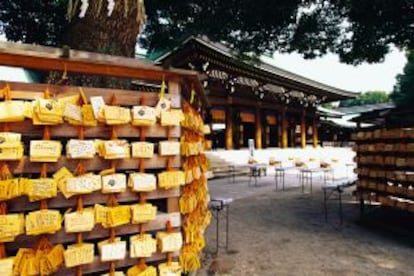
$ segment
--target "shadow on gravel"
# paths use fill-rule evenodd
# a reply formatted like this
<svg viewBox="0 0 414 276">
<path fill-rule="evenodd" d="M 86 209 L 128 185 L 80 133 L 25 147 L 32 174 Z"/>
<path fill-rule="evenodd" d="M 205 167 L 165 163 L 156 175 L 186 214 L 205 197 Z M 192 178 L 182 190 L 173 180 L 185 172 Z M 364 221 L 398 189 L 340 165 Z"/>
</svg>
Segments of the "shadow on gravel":
<svg viewBox="0 0 414 276">
<path fill-rule="evenodd" d="M 405 246 L 414 247 L 414 214 L 400 210 L 387 207 L 380 207 L 370 207 L 361 219 L 360 217 L 356 220 L 356 224 L 362 228 L 390 240 L 393 240 Z"/>
</svg>

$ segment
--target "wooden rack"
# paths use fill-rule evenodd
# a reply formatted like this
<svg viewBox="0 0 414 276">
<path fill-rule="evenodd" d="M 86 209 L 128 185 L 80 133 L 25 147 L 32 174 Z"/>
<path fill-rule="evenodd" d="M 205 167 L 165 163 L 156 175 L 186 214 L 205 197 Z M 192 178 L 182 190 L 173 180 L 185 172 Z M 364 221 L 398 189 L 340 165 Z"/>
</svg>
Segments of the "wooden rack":
<svg viewBox="0 0 414 276">
<path fill-rule="evenodd" d="M 173 108 L 180 108 L 182 97 L 189 96 L 189 87 L 194 87 L 198 96 L 205 105 L 205 98 L 202 87 L 195 72 L 182 70 L 165 70 L 141 60 L 110 56 L 70 50 L 69 58 L 61 58 L 61 50 L 53 48 L 0 42 L 0 65 L 4 65 L 46 70 L 67 70 L 68 72 L 156 81 L 166 80 L 168 88 L 167 98 L 171 100 Z M 167 190 L 160 189 L 146 194 L 146 200 L 159 208 L 156 220 L 143 224 L 141 231 L 152 232 L 165 229 L 169 225 L 169 231 L 181 231 L 182 220 L 178 205 L 178 200 L 181 194 L 180 187 Z M 8 131 L 21 133 L 25 148 L 25 157 L 18 161 L 7 161 L 10 171 L 16 176 L 29 176 L 38 174 L 41 168 L 41 163 L 31 163 L 28 157 L 28 145 L 31 139 L 42 137 L 44 126 L 36 126 L 26 119 L 26 121 L 7 124 Z M 115 96 L 117 105 L 128 107 L 138 104 L 143 98 L 146 106 L 155 106 L 159 98 L 159 93 L 83 87 L 86 96 L 102 96 L 107 104 Z M 48 88 L 52 97 L 56 99 L 70 95 L 79 94 L 79 87 L 9 82 L 12 99 L 34 100 L 43 97 L 44 90 Z M 154 174 L 168 167 L 177 169 L 182 167 L 181 156 L 167 157 L 155 154 L 153 158 L 143 160 L 146 171 Z M 145 128 L 145 140 L 153 142 L 169 139 L 178 140 L 181 135 L 181 127 L 162 127 L 158 124 Z M 65 123 L 50 127 L 50 138 L 62 141 L 63 146 L 69 138 L 78 138 L 77 127 Z M 20 197 L 7 201 L 8 212 L 19 213 L 26 213 L 40 208 L 40 202 L 29 202 L 26 197 Z M 19 235 L 15 241 L 5 244 L 6 252 L 12 256 L 20 247 L 32 247 L 38 240 L 37 236 Z M 62 214 L 70 208 L 76 209 L 76 197 L 66 200 L 60 192 L 57 197 L 47 200 L 48 208 L 60 210 Z M 85 127 L 84 139 L 109 139 L 111 131 L 110 126 L 99 123 L 97 127 Z M 129 141 L 140 141 L 141 128 L 130 125 L 117 126 L 116 131 L 119 139 L 125 139 Z M 83 241 L 94 243 L 109 238 L 109 231 L 96 224 L 92 231 L 83 233 Z M 111 161 L 96 156 L 92 159 L 83 161 L 83 165 L 88 172 L 97 172 L 109 168 Z M 75 244 L 77 239 L 76 233 L 67 233 L 62 229 L 56 233 L 47 237 L 52 244 Z M 95 253 L 94 263 L 82 266 L 83 275 L 109 272 L 108 262 L 103 263 Z M 55 163 L 48 163 L 47 173 L 51 174 L 64 166 L 73 172 L 80 160 L 70 160 L 63 156 Z M 140 160 L 131 158 L 116 161 L 116 170 L 122 172 L 137 171 Z M 95 192 L 82 197 L 85 207 L 106 203 L 109 195 Z M 116 228 L 116 235 L 125 239 L 138 233 L 138 225 L 128 224 Z M 117 202 L 123 204 L 133 204 L 139 201 L 139 193 L 128 191 L 117 195 Z M 115 262 L 115 269 L 123 270 L 137 263 L 137 258 L 131 259 L 128 254 L 124 260 Z M 148 263 L 166 262 L 167 256 L 158 252 L 144 261 Z M 75 268 L 68 269 L 63 265 L 56 275 L 75 275 L 80 273 Z M 170 257 L 177 259 L 180 252 L 173 252 Z M 0 80 L 0 88 L 5 86 L 6 82 Z"/>
<path fill-rule="evenodd" d="M 355 158 L 357 164 L 356 173 L 358 174 L 357 193 L 361 200 L 369 200 L 381 203 L 383 205 L 414 212 L 414 129 L 380 129 L 372 131 L 362 131 L 354 134 L 352 138 L 356 143 L 354 149 L 357 154 Z"/>
</svg>

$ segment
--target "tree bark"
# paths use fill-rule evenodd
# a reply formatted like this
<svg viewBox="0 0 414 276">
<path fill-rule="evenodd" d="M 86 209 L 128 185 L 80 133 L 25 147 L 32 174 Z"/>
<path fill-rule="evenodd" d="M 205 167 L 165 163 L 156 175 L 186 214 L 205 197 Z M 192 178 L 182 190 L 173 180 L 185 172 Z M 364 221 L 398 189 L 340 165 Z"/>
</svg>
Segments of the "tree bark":
<svg viewBox="0 0 414 276">
<path fill-rule="evenodd" d="M 84 18 L 79 18 L 79 6 L 74 8 L 73 16 L 70 22 L 66 33 L 64 37 L 64 43 L 72 49 L 82 50 L 126 57 L 134 57 L 137 39 L 141 26 L 141 22 L 137 22 L 137 10 L 138 1 L 134 0 L 115 1 L 115 6 L 111 16 L 107 15 L 107 0 L 90 0 L 88 9 Z M 129 81 L 121 80 L 112 78 L 93 76 L 77 76 L 69 76 L 70 83 L 80 85 L 106 87 L 118 87 L 129 88 Z M 125 3 L 128 7 L 126 11 L 125 7 Z M 101 6 L 99 9 L 99 2 L 101 2 Z"/>
</svg>

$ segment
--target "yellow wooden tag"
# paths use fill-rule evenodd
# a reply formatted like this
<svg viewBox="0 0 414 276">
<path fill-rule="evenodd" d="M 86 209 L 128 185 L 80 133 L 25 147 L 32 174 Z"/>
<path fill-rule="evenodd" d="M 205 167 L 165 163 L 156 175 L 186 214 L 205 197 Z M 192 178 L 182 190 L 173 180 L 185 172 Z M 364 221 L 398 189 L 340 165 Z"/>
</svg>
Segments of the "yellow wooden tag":
<svg viewBox="0 0 414 276">
<path fill-rule="evenodd" d="M 164 97 L 161 97 L 157 104 L 155 108 L 155 113 L 157 117 L 160 117 L 162 112 L 170 110 L 171 106 L 171 101 Z"/>
<path fill-rule="evenodd" d="M 52 178 L 40 178 L 38 179 L 27 179 L 26 184 L 27 185 L 25 190 L 26 190 L 28 197 L 31 202 L 54 197 L 57 195 L 57 185 L 56 181 Z"/>
<path fill-rule="evenodd" d="M 124 241 L 116 241 L 118 242 L 102 244 L 100 251 L 101 261 L 106 262 L 106 261 L 110 261 L 123 260 L 126 256 L 126 242 Z"/>
<path fill-rule="evenodd" d="M 24 226 L 24 217 L 23 215 L 19 214 L 9 214 L 5 215 L 0 215 L 0 242 L 13 241 L 15 237 L 21 234 L 22 234 L 22 230 Z"/>
<path fill-rule="evenodd" d="M 134 106 L 132 109 L 132 125 L 137 126 L 150 126 L 155 124 L 156 122 L 156 113 L 154 108 L 146 106 Z"/>
<path fill-rule="evenodd" d="M 67 104 L 78 104 L 80 97 L 80 95 L 78 94 L 74 94 L 72 95 L 67 95 L 59 97 L 57 100 L 60 105 L 65 106 Z"/>
<path fill-rule="evenodd" d="M 22 158 L 24 149 L 23 148 L 23 144 L 20 142 L 2 142 L 4 143 L 0 143 L 0 160 L 19 160 Z"/>
<path fill-rule="evenodd" d="M 98 224 L 107 224 L 108 212 L 108 207 L 99 204 L 95 204 L 94 206 L 95 214 L 95 223 Z"/>
<path fill-rule="evenodd" d="M 110 141 L 106 141 L 98 142 L 98 144 L 99 154 L 105 159 L 120 159 L 129 158 L 130 156 L 130 147 L 127 140 L 108 140 Z"/>
<path fill-rule="evenodd" d="M 12 276 L 13 275 L 13 271 L 14 257 L 8 257 L 10 258 L 6 258 L 0 259 L 0 275 L 8 276 Z"/>
<path fill-rule="evenodd" d="M 114 174 L 106 175 L 102 176 L 102 192 L 105 193 L 118 193 L 123 192 L 125 191 L 127 186 L 126 175 L 121 173 L 118 173 Z"/>
<path fill-rule="evenodd" d="M 33 118 L 36 119 L 32 122 L 35 124 L 48 124 L 52 125 L 62 123 L 63 121 L 63 116 L 64 110 L 62 104 L 55 100 L 51 99 L 40 99 L 38 100 L 37 100 L 34 107 L 34 111 Z"/>
<path fill-rule="evenodd" d="M 19 275 L 23 274 L 22 271 L 24 270 L 24 266 L 26 261 L 29 256 L 34 256 L 34 250 L 30 248 L 19 248 L 15 258 L 14 259 L 13 275 Z"/>
<path fill-rule="evenodd" d="M 145 234 L 143 235 L 131 236 L 130 239 L 130 257 L 133 258 L 144 258 L 151 257 L 153 253 L 155 253 L 157 249 L 157 244 L 156 240 L 152 238 L 153 237 L 149 234 Z"/>
<path fill-rule="evenodd" d="M 62 215 L 56 210 L 41 210 L 37 211 L 29 212 L 26 216 L 26 235 L 36 235 L 49 233 L 52 234 L 61 229 Z"/>
<path fill-rule="evenodd" d="M 64 262 L 64 247 L 60 244 L 56 245 L 55 245 L 52 249 L 46 256 L 47 261 L 48 271 L 52 272 L 56 272 Z"/>
<path fill-rule="evenodd" d="M 61 103 L 60 102 L 53 99 L 38 99 L 37 106 L 37 112 L 43 116 L 44 116 L 48 115 L 54 117 L 54 116 L 58 117 L 63 115 L 63 109 Z"/>
<path fill-rule="evenodd" d="M 181 109 L 172 109 L 174 110 L 165 111 L 161 112 L 161 126 L 179 126 L 181 122 L 184 118 L 184 116 Z"/>
<path fill-rule="evenodd" d="M 20 179 L 16 178 L 11 178 L 13 179 L 0 180 L 0 200 L 6 200 L 14 198 L 20 196 L 24 194 L 25 190 L 21 183 Z"/>
<path fill-rule="evenodd" d="M 158 267 L 159 272 L 159 276 L 181 276 L 182 274 L 182 270 L 180 264 L 177 262 L 171 262 L 170 264 L 166 263 L 159 264 Z"/>
<path fill-rule="evenodd" d="M 204 151 L 204 145 L 202 141 L 201 140 L 197 142 L 182 142 L 181 150 L 181 154 L 185 156 L 189 156 L 198 155 Z"/>
<path fill-rule="evenodd" d="M 127 276 L 158 276 L 156 268 L 153 266 L 146 266 L 143 270 L 138 266 L 134 266 L 127 270 Z"/>
<path fill-rule="evenodd" d="M 45 254 L 41 253 L 40 250 L 37 250 L 35 255 L 36 259 L 39 272 L 40 275 L 48 275 L 52 274 L 52 267 L 50 266 L 46 257 Z"/>
<path fill-rule="evenodd" d="M 74 193 L 70 193 L 67 191 L 66 184 L 66 180 L 69 178 L 73 178 L 73 174 L 65 167 L 61 167 L 53 176 L 53 177 L 55 180 L 59 189 L 64 196 L 65 198 L 69 198 L 74 195 Z"/>
<path fill-rule="evenodd" d="M 84 104 L 81 108 L 82 117 L 83 121 L 82 120 L 82 125 L 90 127 L 97 126 L 98 121 L 96 119 L 94 115 L 94 111 L 92 105 L 88 104 Z"/>
<path fill-rule="evenodd" d="M 10 178 L 12 179 L 7 179 L 3 181 L 0 181 L 0 183 L 5 183 L 4 184 L 4 187 L 3 185 L 0 185 L 2 188 L 1 194 L 1 198 L 0 199 L 3 199 L 3 191 L 4 193 L 3 188 L 7 189 L 6 193 L 6 197 L 4 199 L 10 199 L 18 197 L 24 195 L 25 191 L 24 188 L 20 182 L 20 179 L 18 178 Z"/>
<path fill-rule="evenodd" d="M 204 124 L 203 127 L 203 134 L 207 135 L 210 134 L 211 134 L 211 130 L 210 125 L 206 124 Z"/>
<path fill-rule="evenodd" d="M 71 267 L 92 263 L 94 260 L 94 244 L 92 243 L 82 243 L 81 245 L 77 244 L 68 246 L 67 250 L 65 250 L 64 254 L 65 266 L 69 268 Z"/>
<path fill-rule="evenodd" d="M 131 215 L 131 210 L 129 205 L 118 205 L 120 206 L 112 207 L 108 207 L 107 210 L 107 220 L 106 225 L 104 222 L 103 225 L 105 227 L 115 227 L 126 224 L 130 223 Z"/>
<path fill-rule="evenodd" d="M 82 124 L 82 115 L 81 108 L 79 105 L 71 103 L 65 103 L 64 108 L 64 118 L 70 123 L 75 124 L 73 125 L 78 125 Z"/>
<path fill-rule="evenodd" d="M 137 158 L 152 158 L 154 154 L 154 145 L 153 143 L 145 142 L 133 142 L 132 144 L 131 142 L 132 148 L 132 157 Z"/>
<path fill-rule="evenodd" d="M 130 109 L 117 106 L 110 106 L 106 105 L 103 107 L 103 111 L 106 124 L 110 125 L 125 124 L 129 123 L 131 120 L 131 113 Z"/>
<path fill-rule="evenodd" d="M 14 122 L 23 121 L 25 118 L 24 114 L 25 106 L 24 102 L 22 101 L 16 101 L 12 100 L 14 101 L 8 101 L 0 102 L 0 122 Z"/>
<path fill-rule="evenodd" d="M 34 103 L 36 102 L 32 101 L 25 101 L 24 104 L 24 111 L 23 113 L 26 118 L 32 119 L 33 117 Z"/>
<path fill-rule="evenodd" d="M 85 232 L 92 231 L 95 225 L 95 219 L 94 210 L 92 209 L 86 210 L 88 209 L 84 209 L 82 212 L 78 212 L 66 213 L 64 216 L 65 227 L 65 231 L 69 233 L 74 232 Z"/>
<path fill-rule="evenodd" d="M 20 133 L 6 132 L 0 132 L 0 144 L 6 142 L 20 142 L 21 140 L 21 135 Z"/>
<path fill-rule="evenodd" d="M 40 269 L 39 265 L 40 263 L 40 258 L 36 256 L 30 256 L 27 261 L 27 266 L 26 270 L 29 276 L 30 275 L 39 275 L 40 273 Z"/>
<path fill-rule="evenodd" d="M 116 271 L 113 273 L 109 273 L 101 274 L 101 276 L 125 276 L 125 273 L 121 271 Z"/>
<path fill-rule="evenodd" d="M 139 173 L 132 173 L 130 174 L 129 175 L 129 179 L 128 186 L 132 188 L 133 191 L 140 192 L 148 192 L 156 190 L 156 179 L 155 175 L 151 174 Z"/>
<path fill-rule="evenodd" d="M 101 177 L 100 175 L 90 174 L 86 174 L 81 176 L 69 178 L 66 179 L 66 190 L 68 193 L 77 194 L 86 194 L 91 193 L 91 192 L 100 190 L 102 187 Z"/>
<path fill-rule="evenodd" d="M 9 199 L 9 191 L 10 181 L 4 180 L 0 180 L 0 200 L 5 200 Z"/>
<path fill-rule="evenodd" d="M 167 171 L 158 174 L 158 184 L 160 188 L 164 188 L 167 189 L 175 187 L 178 187 L 185 184 L 185 175 L 183 171 Z"/>
<path fill-rule="evenodd" d="M 95 144 L 94 140 L 84 140 L 72 139 L 70 140 L 69 140 L 66 146 L 66 153 L 68 158 L 75 159 L 89 159 L 94 158 L 96 152 L 95 148 Z"/>
<path fill-rule="evenodd" d="M 157 237 L 158 245 L 160 249 L 160 251 L 164 253 L 167 252 L 172 252 L 179 251 L 181 248 L 183 244 L 183 238 L 181 232 L 170 233 L 162 232 L 157 232 Z"/>
<path fill-rule="evenodd" d="M 167 156 L 175 155 L 179 155 L 180 153 L 180 142 L 176 141 L 162 141 L 160 142 L 159 143 L 159 148 L 158 150 L 160 155 Z"/>
<path fill-rule="evenodd" d="M 35 140 L 31 140 L 30 143 L 30 161 L 33 162 L 57 162 L 61 154 L 62 149 L 62 145 L 60 141 L 53 141 Z"/>
<path fill-rule="evenodd" d="M 151 204 L 147 203 L 148 204 L 136 204 L 129 206 L 131 207 L 132 217 L 132 223 L 136 224 L 141 223 L 146 223 L 152 221 L 156 219 L 157 209 L 157 207 Z"/>
<path fill-rule="evenodd" d="M 0 132 L 0 160 L 18 160 L 22 158 L 23 154 L 23 144 L 19 141 L 21 141 L 21 134 L 19 133 L 5 132 Z"/>
</svg>

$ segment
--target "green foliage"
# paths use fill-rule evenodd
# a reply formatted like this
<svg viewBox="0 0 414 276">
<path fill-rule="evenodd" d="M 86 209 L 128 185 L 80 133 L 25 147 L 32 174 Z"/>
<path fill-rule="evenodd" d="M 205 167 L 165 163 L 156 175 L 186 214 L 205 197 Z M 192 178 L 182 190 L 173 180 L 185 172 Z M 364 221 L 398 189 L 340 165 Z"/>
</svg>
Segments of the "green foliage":
<svg viewBox="0 0 414 276">
<path fill-rule="evenodd" d="M 67 0 L 50 0 L 46 1 L 42 0 L 0 0 L 0 24 L 5 33 L 8 40 L 15 41 L 21 41 L 25 43 L 32 43 L 50 46 L 55 46 L 60 45 L 63 35 L 68 23 L 65 18 Z"/>
<path fill-rule="evenodd" d="M 384 91 L 369 91 L 364 93 L 363 93 L 356 98 L 354 99 L 345 100 L 340 102 L 339 107 L 347 107 L 363 105 L 372 104 L 383 103 L 387 103 L 391 101 L 391 100 L 388 93 Z"/>
<path fill-rule="evenodd" d="M 154 49 L 168 45 L 172 47 L 176 45 L 176 38 L 191 35 L 204 34 L 214 41 L 226 41 L 232 46 L 241 52 L 251 52 L 262 53 L 266 51 L 299 52 L 306 58 L 313 58 L 331 52 L 339 54 L 341 61 L 352 64 L 357 64 L 365 61 L 370 63 L 382 61 L 391 44 L 401 48 L 409 47 L 414 44 L 414 0 L 280 0 L 276 1 L 262 0 L 225 0 L 188 0 L 174 1 L 154 0 L 146 2 L 149 21 L 145 35 L 141 41 L 150 49 Z"/>
<path fill-rule="evenodd" d="M 407 63 L 403 70 L 403 74 L 399 74 L 397 77 L 397 81 L 392 95 L 391 96 L 397 106 L 404 107 L 412 107 L 414 100 L 414 50 L 410 50 L 407 54 Z"/>
<path fill-rule="evenodd" d="M 204 34 L 214 41 L 225 41 L 233 48 L 241 53 L 252 52 L 258 54 L 275 51 L 288 52 L 297 51 L 307 58 L 311 58 L 331 52 L 339 54 L 342 62 L 356 64 L 364 61 L 371 62 L 381 61 L 389 50 L 389 45 L 393 44 L 400 48 L 414 48 L 414 0 L 279 0 L 275 1 L 263 0 L 153 0 L 145 2 L 148 21 L 144 32 L 139 41 L 149 50 L 176 46 L 179 41 L 188 36 Z M 4 30 L 9 40 L 50 45 L 61 45 L 62 37 L 69 23 L 65 19 L 67 0 L 0 0 L 0 20 L 6 24 Z M 90 6 L 95 5 L 97 0 L 90 0 Z M 124 1 L 117 1 L 118 5 L 123 5 Z"/>
</svg>

